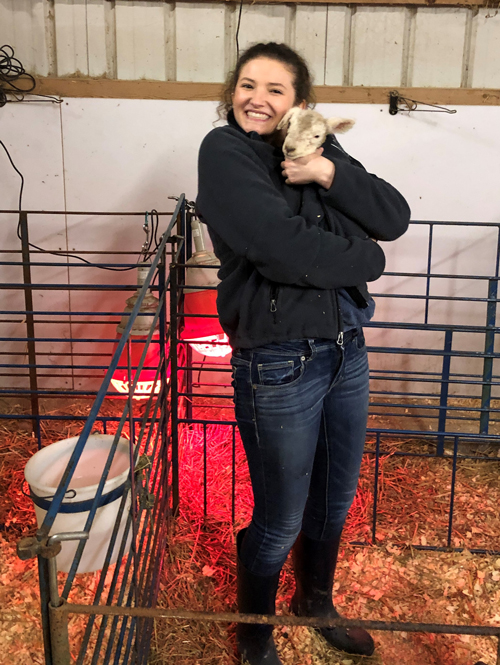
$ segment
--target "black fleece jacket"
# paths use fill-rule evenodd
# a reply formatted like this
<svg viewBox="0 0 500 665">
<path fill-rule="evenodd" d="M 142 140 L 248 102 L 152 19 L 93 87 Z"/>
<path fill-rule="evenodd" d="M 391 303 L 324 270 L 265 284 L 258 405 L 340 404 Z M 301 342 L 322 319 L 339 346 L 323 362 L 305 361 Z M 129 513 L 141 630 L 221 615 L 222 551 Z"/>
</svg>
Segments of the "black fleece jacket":
<svg viewBox="0 0 500 665">
<path fill-rule="evenodd" d="M 211 130 L 202 143 L 199 155 L 199 190 L 196 209 L 202 221 L 207 224 L 215 252 L 221 263 L 217 301 L 219 318 L 233 348 L 251 348 L 274 342 L 308 338 L 336 339 L 341 326 L 336 288 L 347 287 L 360 307 L 367 297 L 366 282 L 376 280 L 383 272 L 385 264 L 384 250 L 373 240 L 394 240 L 406 231 L 411 213 L 405 199 L 389 184 L 366 171 L 361 164 L 345 153 L 332 135 L 326 139 L 323 156 L 335 163 L 335 174 L 332 186 L 327 190 L 316 184 L 297 186 L 286 185 L 281 173 L 282 151 L 266 142 L 255 132 L 245 133 L 230 114 L 229 125 Z"/>
</svg>

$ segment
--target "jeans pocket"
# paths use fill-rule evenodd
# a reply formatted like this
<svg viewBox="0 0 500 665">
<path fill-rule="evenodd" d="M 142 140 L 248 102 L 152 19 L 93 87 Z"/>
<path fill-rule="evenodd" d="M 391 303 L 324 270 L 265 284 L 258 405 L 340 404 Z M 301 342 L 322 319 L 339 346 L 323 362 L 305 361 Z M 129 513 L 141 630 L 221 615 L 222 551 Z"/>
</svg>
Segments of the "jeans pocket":
<svg viewBox="0 0 500 665">
<path fill-rule="evenodd" d="M 301 357 L 294 357 L 286 360 L 267 359 L 263 362 L 257 362 L 256 366 L 257 370 L 258 385 L 264 387 L 275 387 L 292 384 L 301 378 L 304 370 L 304 363 Z"/>
</svg>

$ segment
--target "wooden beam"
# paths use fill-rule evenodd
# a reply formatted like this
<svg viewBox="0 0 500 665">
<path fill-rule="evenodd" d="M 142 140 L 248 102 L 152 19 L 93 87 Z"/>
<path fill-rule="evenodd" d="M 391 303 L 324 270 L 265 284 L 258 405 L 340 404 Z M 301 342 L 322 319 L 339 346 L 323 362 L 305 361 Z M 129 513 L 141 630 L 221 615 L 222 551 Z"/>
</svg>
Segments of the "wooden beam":
<svg viewBox="0 0 500 665">
<path fill-rule="evenodd" d="M 383 104 L 388 103 L 390 91 L 397 90 L 400 96 L 426 104 L 449 105 L 453 106 L 462 105 L 500 105 L 500 89 L 476 89 L 454 88 L 407 88 L 385 87 L 367 87 L 359 86 L 347 87 L 317 86 L 315 89 L 317 101 L 327 103 L 344 103 Z"/>
<path fill-rule="evenodd" d="M 327 5 L 341 5 L 390 6 L 419 6 L 476 7 L 490 7 L 494 10 L 498 9 L 499 4 L 498 0 L 349 0 L 348 2 L 345 0 L 243 0 L 243 4 L 304 4 Z M 228 3 L 239 4 L 236 0 L 197 0 L 198 2 L 207 3 L 216 3 L 224 2 Z M 137 1 L 150 1 L 148 0 L 134 0 Z M 166 3 L 172 0 L 165 0 Z M 127 0 L 132 2 L 133 0 Z"/>
<path fill-rule="evenodd" d="M 69 97 L 140 99 L 198 100 L 202 101 L 219 99 L 222 93 L 223 83 L 176 82 L 141 80 L 121 80 L 102 78 L 81 78 L 37 78 L 36 93 L 46 95 Z"/>
<path fill-rule="evenodd" d="M 221 83 L 173 82 L 139 80 L 135 81 L 83 78 L 38 78 L 36 92 L 40 94 L 64 97 L 93 98 L 150 99 L 208 101 L 219 101 L 223 87 Z M 400 96 L 426 103 L 444 105 L 500 105 L 500 89 L 430 88 L 407 88 L 358 86 L 352 87 L 330 86 L 315 86 L 317 102 L 333 103 L 388 104 L 390 91 L 397 89 Z"/>
</svg>

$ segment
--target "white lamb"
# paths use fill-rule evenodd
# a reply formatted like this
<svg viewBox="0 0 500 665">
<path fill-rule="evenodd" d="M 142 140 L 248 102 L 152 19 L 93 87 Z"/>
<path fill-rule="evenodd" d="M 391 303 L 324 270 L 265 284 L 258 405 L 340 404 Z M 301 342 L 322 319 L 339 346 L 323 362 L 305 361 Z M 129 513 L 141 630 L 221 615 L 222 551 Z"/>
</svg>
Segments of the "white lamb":
<svg viewBox="0 0 500 665">
<path fill-rule="evenodd" d="M 293 160 L 314 153 L 324 142 L 328 134 L 337 133 L 344 133 L 350 130 L 354 124 L 355 120 L 336 117 L 326 119 L 319 113 L 310 109 L 302 109 L 294 107 L 287 112 L 278 125 L 277 129 L 287 130 L 283 145 L 284 158 Z"/>
</svg>

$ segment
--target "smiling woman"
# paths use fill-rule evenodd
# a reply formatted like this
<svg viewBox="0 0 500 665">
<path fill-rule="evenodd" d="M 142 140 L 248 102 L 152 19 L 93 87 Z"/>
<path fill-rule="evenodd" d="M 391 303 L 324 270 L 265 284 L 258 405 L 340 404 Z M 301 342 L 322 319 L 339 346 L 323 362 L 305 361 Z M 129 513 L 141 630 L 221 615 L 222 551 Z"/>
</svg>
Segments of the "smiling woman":
<svg viewBox="0 0 500 665">
<path fill-rule="evenodd" d="M 293 73 L 279 62 L 265 58 L 257 58 L 247 63 L 242 69 L 232 97 L 233 111 L 236 122 L 246 132 L 255 131 L 261 135 L 270 135 L 275 131 L 279 122 L 286 112 L 295 105 L 295 93 Z M 303 109 L 307 103 L 301 100 L 300 105 Z"/>
<path fill-rule="evenodd" d="M 385 266 L 384 252 L 374 240 L 392 240 L 406 231 L 410 212 L 404 198 L 389 184 L 372 175 L 342 150 L 331 134 L 316 153 L 294 160 L 284 159 L 280 121 L 292 107 L 306 107 L 312 103 L 312 81 L 304 60 L 286 45 L 271 43 L 254 45 L 242 55 L 228 81 L 219 112 L 229 123 L 210 132 L 200 147 L 198 213 L 207 226 L 220 264 L 217 304 L 220 321 L 231 343 L 236 418 L 248 461 L 254 497 L 254 508 L 250 525 L 237 534 L 237 593 L 239 612 L 273 615 L 281 568 L 292 546 L 296 587 L 290 608 L 296 615 L 338 617 L 332 598 L 333 581 L 343 524 L 356 492 L 365 439 L 368 402 L 368 366 L 362 326 L 373 315 L 374 305 L 364 283 L 378 278 Z M 242 661 L 254 665 L 281 665 L 269 625 L 238 624 L 237 645 Z M 370 635 L 362 628 L 338 628 L 319 629 L 329 644 L 348 653 L 371 655 L 375 645 Z"/>
</svg>

